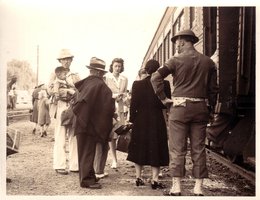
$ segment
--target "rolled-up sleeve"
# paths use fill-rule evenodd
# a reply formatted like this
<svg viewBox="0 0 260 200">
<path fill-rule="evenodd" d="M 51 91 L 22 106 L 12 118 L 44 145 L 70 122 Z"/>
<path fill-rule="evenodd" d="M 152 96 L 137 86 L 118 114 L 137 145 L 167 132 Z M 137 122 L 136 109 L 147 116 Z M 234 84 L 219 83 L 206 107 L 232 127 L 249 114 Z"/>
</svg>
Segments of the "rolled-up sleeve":
<svg viewBox="0 0 260 200">
<path fill-rule="evenodd" d="M 153 87 L 155 93 L 161 101 L 162 100 L 166 98 L 166 95 L 164 91 L 164 85 L 163 81 L 165 77 L 166 77 L 171 73 L 168 67 L 165 66 L 159 69 L 154 73 L 152 75 L 151 79 L 151 83 Z"/>
</svg>

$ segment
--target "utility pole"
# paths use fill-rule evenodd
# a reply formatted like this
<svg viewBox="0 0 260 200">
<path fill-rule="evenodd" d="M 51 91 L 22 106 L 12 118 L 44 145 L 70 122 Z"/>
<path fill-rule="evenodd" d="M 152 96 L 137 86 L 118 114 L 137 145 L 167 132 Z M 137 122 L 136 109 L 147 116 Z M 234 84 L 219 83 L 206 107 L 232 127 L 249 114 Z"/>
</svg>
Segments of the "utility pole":
<svg viewBox="0 0 260 200">
<path fill-rule="evenodd" d="M 39 45 L 37 45 L 37 70 L 36 74 L 37 72 L 36 77 L 36 85 L 40 84 L 39 83 L 38 80 L 39 82 L 38 77 L 39 79 Z"/>
</svg>

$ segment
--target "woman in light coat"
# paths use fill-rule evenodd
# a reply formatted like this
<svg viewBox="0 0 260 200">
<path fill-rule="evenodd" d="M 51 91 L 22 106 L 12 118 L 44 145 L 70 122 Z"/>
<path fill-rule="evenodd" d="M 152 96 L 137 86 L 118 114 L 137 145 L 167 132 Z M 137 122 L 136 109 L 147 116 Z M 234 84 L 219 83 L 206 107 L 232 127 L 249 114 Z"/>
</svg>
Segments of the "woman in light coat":
<svg viewBox="0 0 260 200">
<path fill-rule="evenodd" d="M 106 74 L 105 79 L 105 81 L 108 86 L 112 91 L 113 95 L 113 97 L 115 100 L 116 112 L 118 116 L 118 122 L 121 126 L 125 124 L 124 109 L 124 104 L 123 100 L 125 96 L 126 98 L 127 92 L 127 87 L 128 81 L 127 77 L 126 77 L 120 74 L 124 71 L 124 60 L 120 58 L 114 58 L 112 62 L 109 70 L 111 73 Z M 112 161 L 111 168 L 117 169 L 116 143 L 117 135 L 116 133 L 112 133 L 112 138 L 110 143 L 109 141 L 110 150 L 111 148 L 112 157 Z"/>
</svg>

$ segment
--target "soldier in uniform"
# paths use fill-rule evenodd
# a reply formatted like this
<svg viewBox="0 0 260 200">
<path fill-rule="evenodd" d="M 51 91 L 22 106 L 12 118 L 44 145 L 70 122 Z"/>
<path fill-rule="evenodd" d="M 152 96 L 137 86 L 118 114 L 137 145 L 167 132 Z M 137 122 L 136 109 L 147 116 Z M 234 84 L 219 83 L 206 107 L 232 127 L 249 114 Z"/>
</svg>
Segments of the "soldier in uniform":
<svg viewBox="0 0 260 200">
<path fill-rule="evenodd" d="M 158 69 L 152 76 L 151 81 L 155 92 L 164 104 L 173 103 L 170 110 L 169 119 L 169 142 L 170 166 L 173 178 L 172 189 L 164 195 L 181 196 L 181 178 L 185 176 L 185 158 L 187 151 L 187 138 L 190 138 L 191 156 L 193 163 L 192 175 L 195 179 L 194 195 L 199 196 L 203 196 L 202 188 L 203 178 L 208 177 L 208 172 L 206 164 L 205 141 L 207 124 L 209 120 L 209 108 L 213 108 L 216 102 L 216 98 L 218 89 L 217 84 L 217 72 L 214 62 L 207 56 L 200 53 L 194 48 L 194 44 L 200 40 L 191 30 L 183 30 L 178 33 L 170 40 L 176 44 L 178 53 L 165 62 L 162 68 Z M 167 77 L 171 73 L 173 77 L 173 83 L 174 89 L 172 95 L 172 100 L 167 98 L 163 91 L 163 79 Z"/>
</svg>

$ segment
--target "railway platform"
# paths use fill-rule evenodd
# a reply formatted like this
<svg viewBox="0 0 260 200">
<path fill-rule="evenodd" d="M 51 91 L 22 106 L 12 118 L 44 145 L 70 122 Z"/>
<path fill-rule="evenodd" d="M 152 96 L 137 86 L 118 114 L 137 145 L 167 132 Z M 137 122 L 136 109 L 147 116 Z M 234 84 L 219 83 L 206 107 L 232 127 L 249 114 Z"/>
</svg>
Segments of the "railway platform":
<svg viewBox="0 0 260 200">
<path fill-rule="evenodd" d="M 6 183 L 6 195 L 39 195 L 46 196 L 65 195 L 80 196 L 84 195 L 97 196 L 163 196 L 163 190 L 152 190 L 150 184 L 151 172 L 149 167 L 145 167 L 143 175 L 145 182 L 145 187 L 135 187 L 135 171 L 133 163 L 126 161 L 126 153 L 118 152 L 118 169 L 111 169 L 110 165 L 111 161 L 110 151 L 105 170 L 109 175 L 100 181 L 103 188 L 97 191 L 79 187 L 78 173 L 70 173 L 66 176 L 59 175 L 52 169 L 53 133 L 54 122 L 49 128 L 47 137 L 42 138 L 39 134 L 32 135 L 33 124 L 26 119 L 23 121 L 20 120 L 9 125 L 10 128 L 17 129 L 21 132 L 21 140 L 19 153 L 8 156 L 6 160 L 6 176 L 11 179 L 11 183 Z M 256 193 L 255 184 L 237 173 L 233 171 L 213 158 L 212 155 L 208 155 L 207 161 L 209 172 L 209 178 L 205 179 L 203 191 L 205 196 L 213 196 L 217 197 L 228 196 L 232 196 L 255 197 Z M 192 178 L 191 171 L 192 162 L 188 154 L 186 165 L 187 172 L 182 182 L 183 196 L 193 196 L 194 179 Z M 171 175 L 169 169 L 166 167 L 162 169 L 163 175 L 159 180 L 166 185 L 168 190 L 171 186 Z"/>
</svg>

